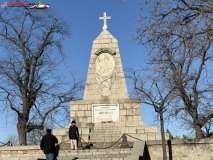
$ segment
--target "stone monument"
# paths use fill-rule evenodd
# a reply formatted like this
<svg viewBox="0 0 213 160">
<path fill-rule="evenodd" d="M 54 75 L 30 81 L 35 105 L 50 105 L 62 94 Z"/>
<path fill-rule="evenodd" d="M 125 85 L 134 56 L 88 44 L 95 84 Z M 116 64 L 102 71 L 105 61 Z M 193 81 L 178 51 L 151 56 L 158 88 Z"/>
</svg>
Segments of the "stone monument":
<svg viewBox="0 0 213 160">
<path fill-rule="evenodd" d="M 107 27 L 106 20 L 112 18 L 106 16 L 105 11 L 103 17 L 98 18 L 104 21 L 103 31 L 100 34 L 93 42 L 86 83 L 83 100 L 73 101 L 70 102 L 71 120 L 75 120 L 79 128 L 80 136 L 87 142 L 112 142 L 117 141 L 122 134 L 126 133 L 137 138 L 144 140 L 161 140 L 161 135 L 157 131 L 157 126 L 148 126 L 141 121 L 141 104 L 139 100 L 129 98 L 126 84 L 121 59 L 117 39 L 110 34 Z M 53 130 L 53 134 L 56 135 L 60 142 L 68 140 L 68 130 L 70 124 L 66 128 Z M 134 139 L 128 137 L 128 141 L 134 141 Z"/>
</svg>

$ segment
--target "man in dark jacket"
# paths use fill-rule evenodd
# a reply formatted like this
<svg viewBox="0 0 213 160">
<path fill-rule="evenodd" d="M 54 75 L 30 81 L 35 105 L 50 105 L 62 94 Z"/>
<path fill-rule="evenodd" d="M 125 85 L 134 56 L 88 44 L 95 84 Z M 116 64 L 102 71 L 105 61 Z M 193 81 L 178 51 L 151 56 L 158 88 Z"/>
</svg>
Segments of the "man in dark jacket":
<svg viewBox="0 0 213 160">
<path fill-rule="evenodd" d="M 74 149 L 77 150 L 77 140 L 79 136 L 78 126 L 77 128 L 76 123 L 75 121 L 72 121 L 71 125 L 69 129 L 69 138 L 71 141 L 70 140 L 71 144 L 71 149 L 74 150 Z"/>
<path fill-rule="evenodd" d="M 46 160 L 54 160 L 54 155 L 56 151 L 55 144 L 58 143 L 58 139 L 53 135 L 51 133 L 51 129 L 47 129 L 47 133 L 42 139 L 40 145 L 41 150 L 43 151 L 46 157 Z"/>
</svg>

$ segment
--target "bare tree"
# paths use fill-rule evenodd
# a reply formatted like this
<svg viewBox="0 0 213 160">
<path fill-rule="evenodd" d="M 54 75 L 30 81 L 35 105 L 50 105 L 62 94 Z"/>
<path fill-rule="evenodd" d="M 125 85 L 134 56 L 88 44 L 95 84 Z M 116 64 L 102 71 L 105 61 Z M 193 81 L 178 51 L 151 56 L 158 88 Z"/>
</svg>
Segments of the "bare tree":
<svg viewBox="0 0 213 160">
<path fill-rule="evenodd" d="M 28 133 L 27 136 L 27 143 L 33 145 L 39 145 L 40 143 L 41 137 L 42 137 L 46 134 L 46 130 L 49 129 L 53 128 L 53 123 L 48 123 L 48 120 L 52 121 L 52 119 L 48 118 L 48 119 L 43 126 L 44 126 L 44 129 L 43 130 L 35 129 Z"/>
<path fill-rule="evenodd" d="M 148 62 L 150 70 L 160 73 L 162 79 L 167 83 L 174 84 L 177 88 L 177 97 L 180 97 L 184 105 L 174 106 L 176 107 L 175 114 L 181 116 L 181 112 L 186 112 L 193 123 L 194 128 L 196 132 L 196 138 L 204 138 L 202 128 L 209 120 L 213 118 L 213 108 L 211 104 L 209 104 L 210 98 L 212 102 L 213 88 L 212 66 L 213 55 L 212 51 L 213 29 L 212 22 L 213 24 L 213 1 L 197 0 L 155 0 L 151 1 L 147 1 L 141 6 L 142 13 L 140 18 L 137 22 L 136 33 L 133 38 L 137 43 L 147 46 L 149 54 L 149 58 Z M 203 114 L 207 105 L 209 110 L 208 114 Z"/>
<path fill-rule="evenodd" d="M 213 133 L 212 128 L 213 122 L 211 118 L 204 126 L 205 129 L 203 129 L 205 139 L 206 138 L 213 137 Z"/>
<path fill-rule="evenodd" d="M 170 87 L 162 82 L 159 78 L 159 77 L 152 75 L 147 76 L 144 74 L 137 73 L 139 72 L 132 69 L 128 69 L 130 70 L 126 70 L 130 73 L 127 77 L 132 79 L 134 84 L 134 92 L 135 98 L 137 98 L 141 100 L 141 102 L 149 105 L 154 107 L 155 111 L 159 114 L 160 118 L 161 133 L 162 143 L 163 156 L 163 160 L 167 160 L 166 146 L 165 141 L 164 121 L 164 115 L 163 117 L 164 112 L 166 112 L 172 101 L 174 97 L 173 96 L 173 91 L 175 88 L 171 86 Z M 143 74 L 143 77 L 139 76 Z"/>
<path fill-rule="evenodd" d="M 181 128 L 183 128 L 189 132 L 189 135 L 190 139 L 196 138 L 195 137 L 195 133 L 194 122 L 185 110 L 184 109 L 181 113 L 181 116 L 178 116 L 178 121 L 180 122 L 181 126 Z M 204 138 L 212 137 L 213 133 L 213 127 L 212 129 L 213 119 L 209 119 L 209 121 L 207 121 L 204 125 L 203 127 L 202 125 L 202 131 Z M 199 121 L 203 121 L 203 120 L 209 113 L 210 112 L 205 113 L 202 111 L 204 110 L 200 111 L 199 116 Z M 175 112 L 179 112 L 177 110 L 177 108 L 172 109 L 175 111 L 170 111 L 169 111 L 172 116 Z M 202 109 L 206 109 L 207 107 L 206 108 L 202 108 Z M 168 118 L 170 117 L 169 115 Z M 198 123 L 197 125 L 199 125 Z M 180 103 L 179 104 L 180 106 Z"/>
<path fill-rule="evenodd" d="M 1 111 L 8 111 L 15 114 L 17 121 L 17 129 L 19 137 L 19 144 L 27 144 L 26 135 L 34 129 L 43 130 L 45 121 L 51 113 L 56 115 L 63 109 L 67 112 L 68 108 L 67 102 L 78 98 L 78 94 L 83 88 L 81 80 L 76 80 L 75 75 L 70 72 L 62 63 L 66 56 L 63 52 L 62 43 L 65 37 L 69 37 L 70 33 L 67 22 L 60 17 L 58 17 L 50 10 L 33 10 L 22 7 L 15 8 L 5 8 L 0 17 L 0 47 L 3 49 L 0 55 L 0 94 L 1 99 L 4 103 L 1 107 Z"/>
<path fill-rule="evenodd" d="M 17 146 L 19 143 L 18 139 L 18 135 L 14 134 L 10 134 L 9 136 L 8 134 L 7 141 L 8 142 L 10 142 L 13 146 Z"/>
</svg>

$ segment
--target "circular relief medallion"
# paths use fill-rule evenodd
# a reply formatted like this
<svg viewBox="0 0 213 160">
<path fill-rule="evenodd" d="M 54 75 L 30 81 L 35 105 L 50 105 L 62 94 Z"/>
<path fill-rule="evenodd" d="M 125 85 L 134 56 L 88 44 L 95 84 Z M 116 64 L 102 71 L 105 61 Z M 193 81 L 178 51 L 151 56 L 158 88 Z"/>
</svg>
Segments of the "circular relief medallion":
<svg viewBox="0 0 213 160">
<path fill-rule="evenodd" d="M 106 77 L 111 75 L 114 71 L 115 65 L 115 61 L 113 56 L 108 53 L 103 53 L 99 55 L 96 60 L 96 72 L 102 77 Z"/>
</svg>

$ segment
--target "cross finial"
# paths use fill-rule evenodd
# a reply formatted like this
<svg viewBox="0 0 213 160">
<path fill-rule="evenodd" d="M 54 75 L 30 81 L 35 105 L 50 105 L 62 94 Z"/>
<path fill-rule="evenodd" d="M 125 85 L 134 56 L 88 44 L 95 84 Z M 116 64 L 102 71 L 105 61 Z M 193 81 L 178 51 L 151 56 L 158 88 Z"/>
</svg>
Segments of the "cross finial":
<svg viewBox="0 0 213 160">
<path fill-rule="evenodd" d="M 107 30 L 108 29 L 106 21 L 107 19 L 111 19 L 111 17 L 106 17 L 106 12 L 104 12 L 103 15 L 103 17 L 99 17 L 100 20 L 104 20 L 104 23 L 103 30 Z"/>
</svg>

